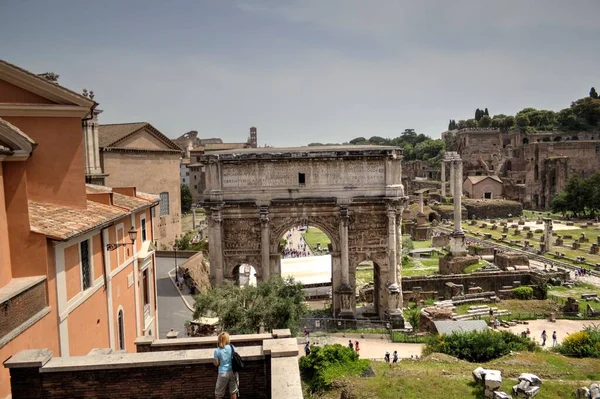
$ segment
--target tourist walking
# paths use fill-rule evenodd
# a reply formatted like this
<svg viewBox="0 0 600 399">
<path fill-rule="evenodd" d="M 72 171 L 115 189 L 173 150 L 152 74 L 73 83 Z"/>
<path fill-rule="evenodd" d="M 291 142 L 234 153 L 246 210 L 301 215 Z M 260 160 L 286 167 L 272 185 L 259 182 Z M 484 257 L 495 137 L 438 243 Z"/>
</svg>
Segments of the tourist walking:
<svg viewBox="0 0 600 399">
<path fill-rule="evenodd" d="M 546 346 L 545 345 L 547 338 L 547 334 L 545 330 L 544 329 L 541 335 L 542 342 L 542 346 Z"/>
<path fill-rule="evenodd" d="M 398 352 L 395 350 L 393 354 L 393 363 L 397 363 L 398 361 Z"/>
<path fill-rule="evenodd" d="M 352 340 L 349 340 L 348 347 L 349 345 L 349 348 L 353 350 L 354 348 L 354 346 Z"/>
<path fill-rule="evenodd" d="M 390 352 L 388 351 L 386 351 L 385 356 L 384 358 L 387 363 L 390 363 Z"/>
<path fill-rule="evenodd" d="M 553 347 L 557 345 L 557 335 L 555 330 L 552 335 L 553 343 Z"/>
<path fill-rule="evenodd" d="M 354 348 L 357 354 L 358 356 L 360 351 L 359 345 L 359 341 L 355 341 L 355 343 Z"/>
<path fill-rule="evenodd" d="M 307 342 L 304 348 L 305 354 L 306 356 L 310 355 L 311 351 L 310 346 L 310 342 Z"/>
<path fill-rule="evenodd" d="M 214 350 L 213 361 L 214 365 L 218 367 L 218 375 L 215 390 L 215 397 L 218 399 L 223 399 L 228 387 L 230 399 L 237 399 L 237 395 L 239 390 L 239 378 L 238 373 L 234 372 L 232 366 L 232 359 L 235 348 L 230 343 L 230 339 L 229 334 L 225 332 L 221 332 L 218 336 L 218 347 Z"/>
</svg>

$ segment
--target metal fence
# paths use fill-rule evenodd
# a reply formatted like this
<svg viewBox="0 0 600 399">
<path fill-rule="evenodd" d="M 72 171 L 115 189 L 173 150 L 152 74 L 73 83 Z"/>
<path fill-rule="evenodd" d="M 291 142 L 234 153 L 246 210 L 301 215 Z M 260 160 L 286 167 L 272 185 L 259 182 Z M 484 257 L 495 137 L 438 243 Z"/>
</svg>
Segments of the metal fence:
<svg viewBox="0 0 600 399">
<path fill-rule="evenodd" d="M 301 321 L 301 328 L 306 328 L 310 333 L 317 332 L 329 333 L 342 332 L 347 332 L 366 333 L 388 335 L 390 334 L 390 323 L 382 320 L 350 319 L 318 318 L 303 318 Z"/>
</svg>

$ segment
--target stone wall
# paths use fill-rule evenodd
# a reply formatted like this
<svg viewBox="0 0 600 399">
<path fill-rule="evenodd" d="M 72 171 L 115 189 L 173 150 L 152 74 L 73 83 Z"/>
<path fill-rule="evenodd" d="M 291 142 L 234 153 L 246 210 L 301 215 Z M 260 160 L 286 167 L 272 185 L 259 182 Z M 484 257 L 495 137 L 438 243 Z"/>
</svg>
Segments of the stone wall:
<svg viewBox="0 0 600 399">
<path fill-rule="evenodd" d="M 513 252 L 497 252 L 494 256 L 494 264 L 502 270 L 506 270 L 510 267 L 521 266 L 529 266 L 529 258 L 524 254 Z"/>
<path fill-rule="evenodd" d="M 477 257 L 469 256 L 464 256 L 464 257 L 448 255 L 444 257 L 439 259 L 439 273 L 442 275 L 459 274 L 463 273 L 464 269 L 468 266 L 476 264 L 480 261 Z"/>
<path fill-rule="evenodd" d="M 47 303 L 46 278 L 38 282 L 34 285 L 15 295 L 0 296 L 1 315 L 0 320 L 0 340 L 38 313 L 48 306 Z M 6 287 L 4 291 L 8 294 Z"/>
<path fill-rule="evenodd" d="M 449 299 L 450 297 L 447 291 L 446 283 L 450 282 L 456 284 L 463 285 L 466 292 L 470 286 L 479 286 L 485 291 L 494 291 L 498 293 L 505 286 L 513 286 L 515 281 L 519 281 L 519 285 L 533 285 L 542 280 L 546 280 L 553 276 L 562 277 L 561 273 L 551 274 L 553 273 L 541 274 L 534 271 L 526 270 L 528 271 L 502 272 L 478 272 L 470 274 L 466 274 L 437 276 L 407 277 L 402 277 L 402 288 L 406 297 L 410 296 L 416 286 L 424 293 L 432 293 L 437 292 L 438 297 L 444 296 Z"/>
<path fill-rule="evenodd" d="M 501 200 L 482 200 L 464 199 L 462 202 L 468 213 L 468 218 L 471 219 L 474 217 L 478 219 L 485 219 L 506 218 L 509 214 L 515 217 L 522 215 L 523 209 L 523 205 L 520 203 L 515 201 Z"/>
<path fill-rule="evenodd" d="M 217 375 L 213 360 L 213 348 L 207 349 L 172 351 L 163 351 L 159 353 L 111 353 L 110 349 L 92 351 L 88 356 L 53 358 L 52 352 L 46 349 L 32 349 L 18 352 L 3 364 L 10 369 L 12 399 L 48 399 L 89 397 L 104 398 L 169 398 L 194 399 L 213 398 Z M 244 360 L 245 368 L 239 373 L 240 389 L 245 398 L 283 398 L 302 399 L 302 393 L 297 359 L 298 347 L 296 340 L 289 338 L 266 341 L 263 345 L 242 347 L 237 351 Z"/>
<path fill-rule="evenodd" d="M 198 252 L 187 260 L 187 261 L 179 266 L 181 271 L 184 272 L 188 270 L 190 277 L 193 281 L 198 293 L 205 293 L 211 288 L 210 277 L 210 268 L 208 259 L 202 252 Z"/>
</svg>

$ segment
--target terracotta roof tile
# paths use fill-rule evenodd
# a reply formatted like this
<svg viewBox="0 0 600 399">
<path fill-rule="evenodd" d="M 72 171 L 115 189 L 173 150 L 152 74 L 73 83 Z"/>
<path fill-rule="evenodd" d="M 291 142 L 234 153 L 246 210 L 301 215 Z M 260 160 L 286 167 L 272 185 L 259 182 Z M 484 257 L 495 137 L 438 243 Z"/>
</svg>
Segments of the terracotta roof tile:
<svg viewBox="0 0 600 399">
<path fill-rule="evenodd" d="M 99 147 L 107 147 L 148 125 L 148 122 L 138 122 L 136 123 L 113 124 L 103 125 L 99 125 Z"/>
<path fill-rule="evenodd" d="M 80 209 L 63 206 L 29 201 L 29 218 L 31 230 L 37 233 L 43 234 L 53 239 L 66 240 L 77 235 L 82 234 L 99 227 L 119 219 L 130 213 L 126 210 L 87 200 L 87 209 Z"/>
</svg>

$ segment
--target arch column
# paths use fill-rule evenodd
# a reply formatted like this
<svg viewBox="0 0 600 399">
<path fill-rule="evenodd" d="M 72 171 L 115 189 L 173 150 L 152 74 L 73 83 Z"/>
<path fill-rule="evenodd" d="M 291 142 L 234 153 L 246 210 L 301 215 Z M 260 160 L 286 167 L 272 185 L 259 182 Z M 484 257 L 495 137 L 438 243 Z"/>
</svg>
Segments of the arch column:
<svg viewBox="0 0 600 399">
<path fill-rule="evenodd" d="M 210 208 L 209 223 L 209 242 L 210 248 L 209 252 L 210 268 L 210 278 L 214 285 L 218 285 L 222 283 L 224 278 L 223 267 L 222 235 L 222 211 L 220 207 L 213 208 Z"/>
<path fill-rule="evenodd" d="M 260 209 L 261 233 L 261 267 L 262 271 L 261 276 L 262 281 L 267 281 L 270 277 L 270 248 L 269 246 L 270 240 L 269 215 L 268 206 L 261 206 Z"/>
<path fill-rule="evenodd" d="M 388 221 L 388 246 L 389 256 L 388 260 L 389 264 L 387 290 L 387 308 L 386 312 L 392 328 L 404 328 L 404 318 L 402 312 L 402 293 L 400 275 L 400 271 L 402 251 L 401 219 L 402 207 L 398 207 L 398 203 L 392 203 L 388 205 L 387 213 Z"/>
<path fill-rule="evenodd" d="M 340 222 L 339 226 L 340 236 L 340 252 L 341 274 L 341 283 L 338 291 L 340 299 L 340 317 L 354 318 L 354 312 L 352 306 L 352 298 L 354 291 L 349 283 L 349 255 L 348 232 L 349 215 L 348 213 L 348 205 L 340 205 Z"/>
</svg>

